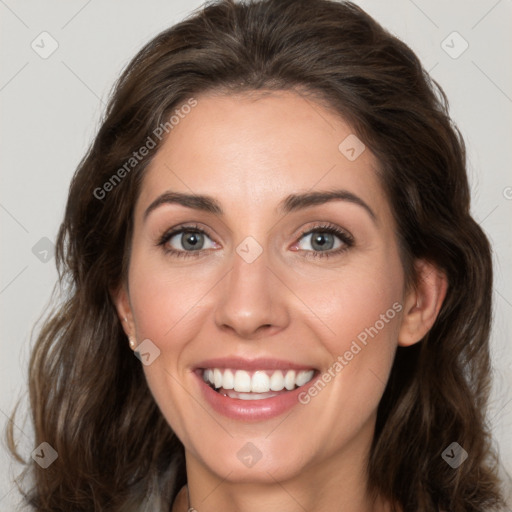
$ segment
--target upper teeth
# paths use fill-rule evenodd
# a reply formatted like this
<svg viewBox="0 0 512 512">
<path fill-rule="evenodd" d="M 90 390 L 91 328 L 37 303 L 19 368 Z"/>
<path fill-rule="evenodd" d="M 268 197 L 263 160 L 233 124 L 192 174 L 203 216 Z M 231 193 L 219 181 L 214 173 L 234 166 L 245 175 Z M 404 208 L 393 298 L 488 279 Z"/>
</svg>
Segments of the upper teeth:
<svg viewBox="0 0 512 512">
<path fill-rule="evenodd" d="M 273 371 L 261 370 L 256 371 L 252 374 L 244 370 L 237 370 L 212 368 L 203 370 L 203 379 L 211 384 L 216 388 L 233 389 L 238 392 L 246 392 L 265 393 L 270 391 L 292 390 L 305 384 L 313 378 L 314 370 L 297 371 L 293 370 L 282 371 L 278 370 Z"/>
</svg>

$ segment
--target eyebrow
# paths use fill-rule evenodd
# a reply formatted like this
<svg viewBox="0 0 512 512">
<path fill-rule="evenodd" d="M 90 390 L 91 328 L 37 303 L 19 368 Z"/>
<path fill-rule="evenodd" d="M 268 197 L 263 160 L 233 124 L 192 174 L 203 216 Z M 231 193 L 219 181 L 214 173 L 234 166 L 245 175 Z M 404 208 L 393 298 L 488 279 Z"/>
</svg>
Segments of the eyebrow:
<svg viewBox="0 0 512 512">
<path fill-rule="evenodd" d="M 353 193 L 342 189 L 337 190 L 307 192 L 300 194 L 291 194 L 278 204 L 278 212 L 285 214 L 318 205 L 338 200 L 349 202 L 361 206 L 375 222 L 376 215 L 369 205 L 358 196 Z M 143 216 L 144 222 L 152 211 L 165 204 L 178 204 L 185 207 L 202 211 L 220 216 L 224 215 L 221 205 L 217 200 L 210 196 L 167 191 L 154 200 L 145 211 Z"/>
</svg>

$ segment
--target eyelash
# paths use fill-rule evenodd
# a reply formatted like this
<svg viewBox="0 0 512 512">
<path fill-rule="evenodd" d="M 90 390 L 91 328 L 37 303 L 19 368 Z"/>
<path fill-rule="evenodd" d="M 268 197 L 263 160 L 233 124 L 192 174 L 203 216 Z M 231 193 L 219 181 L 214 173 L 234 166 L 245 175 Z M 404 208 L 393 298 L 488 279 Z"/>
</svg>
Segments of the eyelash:
<svg viewBox="0 0 512 512">
<path fill-rule="evenodd" d="M 334 250 L 326 251 L 305 251 L 305 258 L 324 258 L 336 256 L 346 251 L 354 245 L 354 238 L 347 232 L 331 224 L 322 224 L 303 231 L 298 235 L 298 241 L 307 235 L 318 232 L 331 234 L 337 236 L 344 245 Z M 208 232 L 196 225 L 180 225 L 167 232 L 162 235 L 156 245 L 162 246 L 165 253 L 175 257 L 187 258 L 192 257 L 196 257 L 208 250 L 188 251 L 180 251 L 165 247 L 165 244 L 177 234 L 186 232 L 199 233 L 207 236 L 211 238 Z"/>
</svg>

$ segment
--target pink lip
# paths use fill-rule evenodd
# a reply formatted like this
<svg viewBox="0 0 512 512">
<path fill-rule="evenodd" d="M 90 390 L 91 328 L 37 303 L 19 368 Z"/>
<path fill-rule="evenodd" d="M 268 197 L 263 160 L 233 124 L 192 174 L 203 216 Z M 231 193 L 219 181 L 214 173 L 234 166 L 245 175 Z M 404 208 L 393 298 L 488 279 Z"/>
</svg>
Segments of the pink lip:
<svg viewBox="0 0 512 512">
<path fill-rule="evenodd" d="M 250 401 L 248 400 L 234 399 L 223 395 L 214 390 L 204 381 L 199 367 L 194 373 L 202 394 L 209 405 L 218 413 L 232 419 L 247 422 L 254 422 L 267 420 L 278 416 L 282 414 L 297 405 L 301 405 L 298 398 L 300 393 L 312 386 L 317 379 L 322 375 L 319 371 L 310 382 L 294 390 L 283 393 L 270 398 Z M 204 367 L 251 369 L 246 365 L 242 366 L 238 365 L 233 365 L 233 361 L 229 361 L 226 365 L 219 365 L 219 360 L 215 360 L 215 365 L 209 366 L 213 360 L 210 360 Z M 273 367 L 278 369 L 285 368 L 309 369 L 311 367 L 297 366 L 290 366 L 287 362 L 285 366 L 281 366 Z M 271 367 L 262 364 L 263 360 L 258 360 L 259 369 Z"/>
<path fill-rule="evenodd" d="M 248 359 L 233 357 L 228 357 L 226 358 L 217 358 L 205 360 L 196 365 L 196 369 L 215 368 L 225 368 L 247 370 L 247 371 L 256 370 L 262 370 L 266 369 L 271 370 L 308 370 L 313 369 L 313 367 L 294 363 L 288 361 L 268 358 Z"/>
<path fill-rule="evenodd" d="M 299 405 L 298 396 L 305 386 L 270 398 L 252 401 L 230 398 L 215 391 L 203 381 L 202 376 L 196 372 L 196 374 L 201 391 L 205 399 L 214 410 L 219 413 L 230 418 L 247 422 L 266 420 L 278 416 L 291 408 L 295 405 Z"/>
</svg>

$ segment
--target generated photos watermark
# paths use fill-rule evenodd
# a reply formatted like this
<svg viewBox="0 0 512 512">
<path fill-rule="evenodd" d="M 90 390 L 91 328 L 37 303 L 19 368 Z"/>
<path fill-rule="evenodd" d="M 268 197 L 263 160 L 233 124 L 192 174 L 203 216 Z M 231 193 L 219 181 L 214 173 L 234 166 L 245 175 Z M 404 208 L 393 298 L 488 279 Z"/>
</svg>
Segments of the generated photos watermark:
<svg viewBox="0 0 512 512">
<path fill-rule="evenodd" d="M 350 348 L 336 358 L 332 365 L 306 390 L 301 392 L 298 396 L 298 401 L 304 405 L 310 403 L 311 399 L 317 396 L 326 386 L 330 382 L 346 367 L 355 356 L 361 352 L 363 348 L 367 346 L 369 339 L 376 337 L 379 333 L 396 315 L 402 311 L 403 307 L 399 302 L 395 302 L 385 313 L 381 314 L 378 320 L 371 326 L 366 328 L 357 335 L 357 339 L 352 341 Z"/>
</svg>

